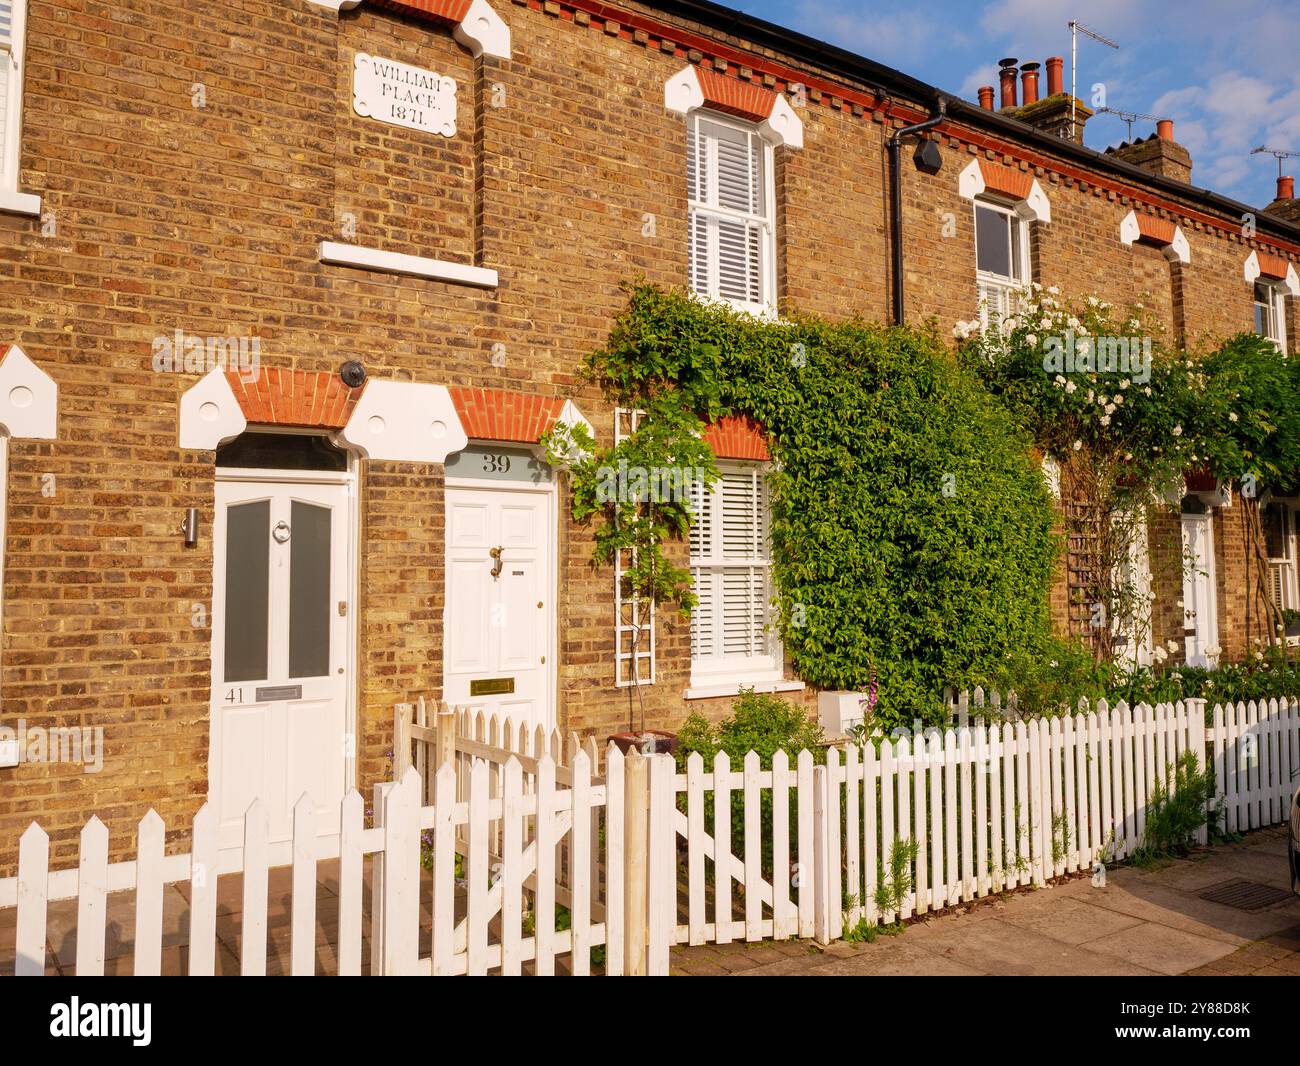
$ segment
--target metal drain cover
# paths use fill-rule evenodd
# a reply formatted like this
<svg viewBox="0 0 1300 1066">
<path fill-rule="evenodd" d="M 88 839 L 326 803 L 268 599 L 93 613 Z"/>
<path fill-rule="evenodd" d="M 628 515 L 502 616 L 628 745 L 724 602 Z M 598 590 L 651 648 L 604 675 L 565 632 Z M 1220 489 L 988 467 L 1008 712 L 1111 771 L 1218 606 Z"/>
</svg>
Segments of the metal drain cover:
<svg viewBox="0 0 1300 1066">
<path fill-rule="evenodd" d="M 1259 910 L 1290 899 L 1290 894 L 1276 888 L 1242 879 L 1233 879 L 1210 887 L 1199 894 L 1201 899 L 1248 911 Z"/>
</svg>

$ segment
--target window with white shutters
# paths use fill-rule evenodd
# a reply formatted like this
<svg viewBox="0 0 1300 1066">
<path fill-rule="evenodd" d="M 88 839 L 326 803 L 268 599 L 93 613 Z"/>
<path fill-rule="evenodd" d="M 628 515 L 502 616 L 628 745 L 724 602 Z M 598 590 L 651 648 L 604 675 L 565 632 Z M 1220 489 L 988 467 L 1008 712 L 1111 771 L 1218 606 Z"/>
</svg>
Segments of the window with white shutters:
<svg viewBox="0 0 1300 1066">
<path fill-rule="evenodd" d="M 689 271 L 691 289 L 703 296 L 727 300 L 739 308 L 758 313 L 769 312 L 774 301 L 774 235 L 771 178 L 772 149 L 750 126 L 698 111 L 690 116 L 688 132 Z"/>
<path fill-rule="evenodd" d="M 1016 307 L 1016 290 L 1029 282 L 1029 256 L 1027 227 L 1025 221 L 1011 208 L 992 201 L 978 200 L 975 204 L 975 220 L 977 283 L 981 320 L 984 325 L 1013 314 Z"/>
<path fill-rule="evenodd" d="M 23 65 L 23 46 L 25 22 L 25 0 L 0 0 L 0 209 L 20 207 L 17 195 L 21 117 Z M 28 204 L 22 204 L 22 210 L 28 210 Z M 28 197 L 23 199 L 31 202 L 36 198 Z"/>
<path fill-rule="evenodd" d="M 1271 599 L 1279 610 L 1300 609 L 1300 577 L 1297 573 L 1297 555 L 1300 550 L 1300 504 L 1282 500 L 1271 500 L 1263 506 L 1261 513 L 1263 531 L 1268 564 L 1268 588 Z"/>
<path fill-rule="evenodd" d="M 698 603 L 692 614 L 692 683 L 770 680 L 780 675 L 780 645 L 769 627 L 771 594 L 767 490 L 761 468 L 755 465 L 720 464 L 721 477 L 708 490 L 696 483 L 692 503 L 694 515 L 690 536 L 691 571 Z"/>
</svg>

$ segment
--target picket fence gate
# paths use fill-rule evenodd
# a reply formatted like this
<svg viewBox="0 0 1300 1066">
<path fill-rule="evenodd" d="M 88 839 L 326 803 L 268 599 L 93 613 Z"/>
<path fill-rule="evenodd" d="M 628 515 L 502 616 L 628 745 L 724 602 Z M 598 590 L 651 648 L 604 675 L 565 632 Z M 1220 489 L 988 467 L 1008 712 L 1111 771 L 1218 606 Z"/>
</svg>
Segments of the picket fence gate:
<svg viewBox="0 0 1300 1066">
<path fill-rule="evenodd" d="M 826 944 L 860 923 L 890 923 L 1123 858 L 1142 843 L 1152 797 L 1173 787 L 1175 764 L 1189 751 L 1200 767 L 1213 766 L 1226 829 L 1242 831 L 1285 821 L 1300 772 L 1300 700 L 1274 700 L 1215 706 L 1208 721 L 1203 700 L 1153 706 L 1106 705 L 1056 718 L 926 730 L 793 759 L 778 751 L 766 771 L 751 751 L 736 770 L 722 753 L 708 771 L 697 753 L 679 771 L 671 757 L 607 749 L 601 774 L 589 744 L 453 712 L 421 726 L 416 708 L 398 708 L 397 781 L 375 787 L 375 825 L 365 826 L 362 796 L 354 790 L 342 802 L 339 835 L 319 835 L 314 805 L 304 796 L 294 809 L 292 841 L 268 843 L 266 812 L 255 802 L 247 812 L 242 849 L 218 850 L 214 807 L 204 806 L 194 820 L 191 853 L 166 856 L 164 822 L 152 811 L 140 822 L 137 858 L 108 863 L 108 829 L 93 816 L 82 831 L 79 867 L 49 871 L 49 837 L 34 823 L 20 838 L 18 876 L 0 880 L 0 909 L 17 906 L 17 973 L 44 973 L 48 903 L 77 899 L 76 972 L 103 973 L 107 894 L 135 891 L 134 973 L 161 972 L 163 886 L 189 882 L 189 973 L 211 974 L 215 965 L 217 875 L 242 873 L 241 973 L 266 971 L 268 874 L 275 867 L 292 868 L 290 971 L 305 974 L 316 970 L 318 862 L 339 860 L 338 973 L 362 973 L 364 863 L 371 862 L 371 973 L 381 974 L 536 974 L 592 972 L 593 949 L 602 949 L 605 973 L 667 973 L 672 945 L 811 936 Z"/>
<path fill-rule="evenodd" d="M 489 795 L 489 764 L 477 760 L 467 773 L 465 801 L 457 801 L 457 774 L 450 764 L 434 776 L 433 804 L 421 804 L 422 781 L 415 769 L 376 789 L 375 826 L 365 827 L 362 796 L 354 789 L 342 801 L 339 835 L 318 835 L 315 805 L 304 795 L 293 810 L 292 840 L 268 844 L 266 811 L 256 800 L 246 814 L 242 848 L 219 851 L 215 807 L 205 803 L 192 822 L 192 849 L 186 854 L 164 855 L 164 821 L 152 810 L 140 822 L 136 860 L 108 863 L 108 828 L 95 816 L 82 828 L 78 868 L 49 871 L 49 836 L 34 822 L 20 838 L 18 876 L 0 880 L 0 908 L 16 906 L 16 974 L 41 976 L 45 971 L 48 903 L 77 899 L 76 973 L 99 976 L 105 968 L 106 897 L 113 892 L 135 892 L 134 974 L 162 973 L 164 886 L 182 882 L 189 884 L 189 974 L 212 975 L 216 960 L 218 876 L 242 873 L 241 975 L 266 973 L 269 871 L 291 866 L 290 973 L 297 975 L 316 972 L 318 862 L 338 859 L 338 974 L 362 973 L 364 860 L 373 862 L 370 928 L 373 974 L 519 974 L 526 965 L 539 976 L 556 972 L 556 958 L 567 955 L 569 973 L 588 974 L 593 947 L 606 947 L 605 971 L 615 975 L 623 971 L 622 919 L 623 757 L 615 750 L 608 757 L 607 784 L 592 784 L 586 753 L 578 753 L 570 768 L 571 787 L 557 788 L 555 763 L 545 754 L 533 766 L 534 788 L 525 791 L 521 763 L 512 757 L 503 767 L 501 794 Z M 573 859 L 573 881 L 557 901 L 556 846 L 565 840 Z M 591 836 L 591 812 L 608 810 L 603 840 Z M 422 883 L 422 852 L 432 852 L 429 884 Z M 567 921 L 558 922 L 557 902 L 567 910 Z M 591 872 L 603 871 L 605 881 L 596 887 Z"/>
</svg>

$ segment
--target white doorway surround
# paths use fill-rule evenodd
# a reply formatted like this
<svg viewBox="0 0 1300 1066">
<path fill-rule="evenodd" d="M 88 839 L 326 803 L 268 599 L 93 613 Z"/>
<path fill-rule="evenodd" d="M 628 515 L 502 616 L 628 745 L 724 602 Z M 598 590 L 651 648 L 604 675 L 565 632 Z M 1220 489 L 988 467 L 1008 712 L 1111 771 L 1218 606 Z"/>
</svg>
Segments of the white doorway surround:
<svg viewBox="0 0 1300 1066">
<path fill-rule="evenodd" d="M 1182 513 L 1183 573 L 1183 597 L 1185 660 L 1189 666 L 1210 667 L 1217 665 L 1219 651 L 1218 642 L 1216 576 L 1212 513 Z"/>
<path fill-rule="evenodd" d="M 482 710 L 494 717 L 552 729 L 556 724 L 555 699 L 556 595 L 556 519 L 554 481 L 551 470 L 525 446 L 477 444 L 448 459 L 446 491 L 446 598 L 444 618 L 443 697 L 448 703 Z"/>
<path fill-rule="evenodd" d="M 339 806 L 355 759 L 347 739 L 355 730 L 353 691 L 356 490 L 351 470 L 218 469 L 213 535 L 214 559 L 209 799 L 218 809 L 221 848 L 240 846 L 244 813 L 256 797 L 266 806 L 271 842 L 291 839 L 293 807 L 305 792 L 315 803 L 320 834 L 337 832 Z"/>
</svg>

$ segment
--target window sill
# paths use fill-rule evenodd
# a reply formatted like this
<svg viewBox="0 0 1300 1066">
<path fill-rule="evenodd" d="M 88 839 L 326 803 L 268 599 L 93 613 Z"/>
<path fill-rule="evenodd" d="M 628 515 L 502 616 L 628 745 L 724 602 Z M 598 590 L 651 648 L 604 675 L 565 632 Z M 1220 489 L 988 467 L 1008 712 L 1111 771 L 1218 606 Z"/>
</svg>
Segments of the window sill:
<svg viewBox="0 0 1300 1066">
<path fill-rule="evenodd" d="M 747 679 L 743 678 L 721 682 L 693 684 L 685 690 L 683 695 L 685 700 L 694 700 L 736 696 L 743 690 L 751 690 L 757 693 L 775 693 L 805 690 L 805 683 L 799 680 L 779 679 Z"/>
<path fill-rule="evenodd" d="M 427 278 L 451 283 L 483 288 L 496 288 L 499 283 L 497 270 L 425 257 L 385 251 L 380 249 L 323 240 L 318 247 L 321 263 L 349 266 L 379 272 Z"/>
<path fill-rule="evenodd" d="M 11 190 L 0 190 L 0 212 L 15 214 L 39 218 L 41 210 L 41 198 L 33 194 L 26 194 Z"/>
</svg>

